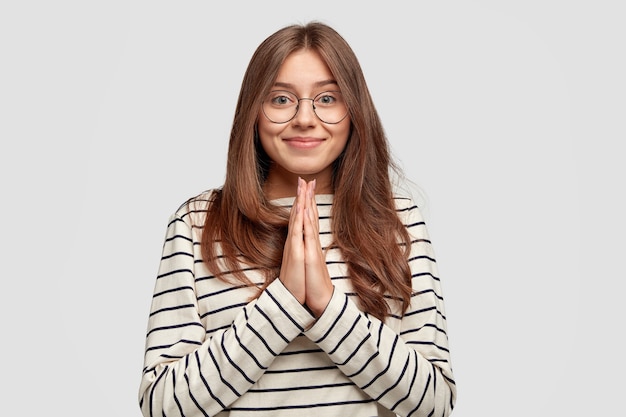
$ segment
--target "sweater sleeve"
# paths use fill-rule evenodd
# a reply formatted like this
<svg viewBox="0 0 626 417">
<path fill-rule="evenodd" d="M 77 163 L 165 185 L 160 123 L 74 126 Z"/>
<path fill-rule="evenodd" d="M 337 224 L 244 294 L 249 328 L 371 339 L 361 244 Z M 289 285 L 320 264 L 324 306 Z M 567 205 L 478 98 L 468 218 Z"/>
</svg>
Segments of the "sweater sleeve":
<svg viewBox="0 0 626 417">
<path fill-rule="evenodd" d="M 230 326 L 213 332 L 208 336 L 198 311 L 198 302 L 195 286 L 195 273 L 194 242 L 191 225 L 187 217 L 179 213 L 171 217 L 167 228 L 166 237 L 154 291 L 148 324 L 143 374 L 139 391 L 139 403 L 144 416 L 187 416 L 214 415 L 226 408 L 249 389 L 261 376 L 277 355 L 312 322 L 313 318 L 282 285 L 279 280 L 275 280 L 258 299 L 243 305 Z"/>
<path fill-rule="evenodd" d="M 344 374 L 381 405 L 401 416 L 447 416 L 451 413 L 456 397 L 456 388 L 452 373 L 446 328 L 446 321 L 440 283 L 430 240 L 423 220 L 417 207 L 411 203 L 398 210 L 412 239 L 409 263 L 411 269 L 413 290 L 410 307 L 402 317 L 390 317 L 387 321 L 400 320 L 400 325 L 392 327 L 371 316 L 360 311 L 357 306 L 346 294 L 336 291 L 324 313 L 305 334 L 331 357 Z"/>
</svg>

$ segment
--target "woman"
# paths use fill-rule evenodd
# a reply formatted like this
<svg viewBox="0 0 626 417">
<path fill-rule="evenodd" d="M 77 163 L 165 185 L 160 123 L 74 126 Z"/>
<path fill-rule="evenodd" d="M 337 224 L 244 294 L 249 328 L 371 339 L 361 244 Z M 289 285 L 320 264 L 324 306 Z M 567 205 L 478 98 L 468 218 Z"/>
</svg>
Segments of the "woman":
<svg viewBox="0 0 626 417">
<path fill-rule="evenodd" d="M 319 23 L 285 27 L 267 38 L 254 53 L 243 80 L 230 139 L 226 178 L 222 188 L 205 192 L 184 203 L 170 219 L 149 319 L 143 375 L 139 396 L 144 416 L 395 416 L 447 416 L 453 408 L 456 392 L 449 356 L 443 298 L 430 242 L 420 212 L 409 198 L 394 196 L 389 172 L 394 166 L 389 155 L 388 144 L 355 55 L 343 38 L 331 28 Z"/>
</svg>

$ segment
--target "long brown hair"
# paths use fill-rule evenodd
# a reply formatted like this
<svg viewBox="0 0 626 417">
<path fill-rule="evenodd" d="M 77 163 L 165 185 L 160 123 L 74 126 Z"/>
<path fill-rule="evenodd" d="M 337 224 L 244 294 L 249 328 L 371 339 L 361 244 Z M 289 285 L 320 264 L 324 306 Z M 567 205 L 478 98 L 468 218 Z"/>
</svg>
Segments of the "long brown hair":
<svg viewBox="0 0 626 417">
<path fill-rule="evenodd" d="M 392 313 L 383 294 L 399 300 L 405 312 L 411 299 L 411 275 L 407 260 L 410 241 L 408 233 L 396 213 L 389 170 L 397 168 L 391 159 L 387 139 L 365 81 L 359 62 L 347 42 L 333 29 L 323 23 L 313 22 L 305 25 L 290 25 L 276 32 L 263 41 L 252 56 L 243 80 L 237 104 L 229 142 L 226 178 L 223 187 L 214 193 L 207 215 L 202 238 L 202 255 L 211 273 L 223 279 L 224 271 L 229 271 L 243 284 L 264 287 L 279 275 L 288 223 L 288 213 L 275 207 L 264 194 L 263 185 L 268 173 L 269 160 L 255 135 L 255 127 L 262 99 L 272 87 L 280 67 L 287 56 L 298 50 L 310 48 L 316 50 L 327 64 L 346 100 L 351 122 L 351 133 L 344 152 L 334 163 L 333 180 L 334 194 L 331 225 L 334 236 L 334 245 L 340 249 L 348 268 L 348 273 L 363 310 L 381 319 Z M 260 268 L 265 274 L 264 283 L 252 283 L 245 274 L 245 267 Z"/>
</svg>

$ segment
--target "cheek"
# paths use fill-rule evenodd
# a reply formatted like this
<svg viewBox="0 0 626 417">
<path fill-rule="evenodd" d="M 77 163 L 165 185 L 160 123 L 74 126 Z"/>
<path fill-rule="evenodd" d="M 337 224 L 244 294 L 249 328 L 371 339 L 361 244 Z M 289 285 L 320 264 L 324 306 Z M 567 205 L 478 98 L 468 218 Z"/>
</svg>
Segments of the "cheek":
<svg viewBox="0 0 626 417">
<path fill-rule="evenodd" d="M 344 150 L 346 146 L 350 136 L 351 130 L 351 124 L 348 120 L 345 126 L 337 126 L 337 130 L 334 132 L 334 136 L 340 141 L 343 143 L 342 147 L 342 151 Z"/>
<path fill-rule="evenodd" d="M 271 137 L 275 136 L 281 132 L 285 127 L 282 125 L 269 122 L 266 118 L 261 115 L 258 120 L 257 125 L 257 130 L 260 137 Z"/>
<path fill-rule="evenodd" d="M 263 149 L 268 153 L 268 148 L 271 143 L 271 138 L 276 134 L 274 124 L 270 124 L 263 118 L 259 117 L 257 124 L 257 137 Z"/>
</svg>

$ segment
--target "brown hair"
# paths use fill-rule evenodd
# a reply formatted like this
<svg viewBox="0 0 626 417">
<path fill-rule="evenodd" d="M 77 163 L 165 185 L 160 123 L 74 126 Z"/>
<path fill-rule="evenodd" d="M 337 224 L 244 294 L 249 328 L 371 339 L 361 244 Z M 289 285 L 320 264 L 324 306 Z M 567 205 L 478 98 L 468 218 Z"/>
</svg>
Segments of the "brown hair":
<svg viewBox="0 0 626 417">
<path fill-rule="evenodd" d="M 333 29 L 321 23 L 313 22 L 308 24 L 287 26 L 265 39 L 253 54 L 243 80 L 237 104 L 229 142 L 226 177 L 223 187 L 214 193 L 207 215 L 202 238 L 202 255 L 211 273 L 221 278 L 228 270 L 243 284 L 254 285 L 245 274 L 244 266 L 258 268 L 266 273 L 262 289 L 279 275 L 288 223 L 288 213 L 278 209 L 266 198 L 263 189 L 270 161 L 255 136 L 255 127 L 261 104 L 260 100 L 270 89 L 284 60 L 293 52 L 308 48 L 316 50 L 327 64 L 346 100 L 351 122 L 350 137 L 342 154 L 334 163 L 333 180 L 334 194 L 331 224 L 335 246 L 339 248 L 347 265 L 349 275 L 363 310 L 381 319 L 391 313 L 383 293 L 400 301 L 403 312 L 408 308 L 411 292 L 411 275 L 407 260 L 411 239 L 396 213 L 389 170 L 397 168 L 391 160 L 387 140 L 366 84 L 359 62 L 347 42 Z"/>
</svg>

